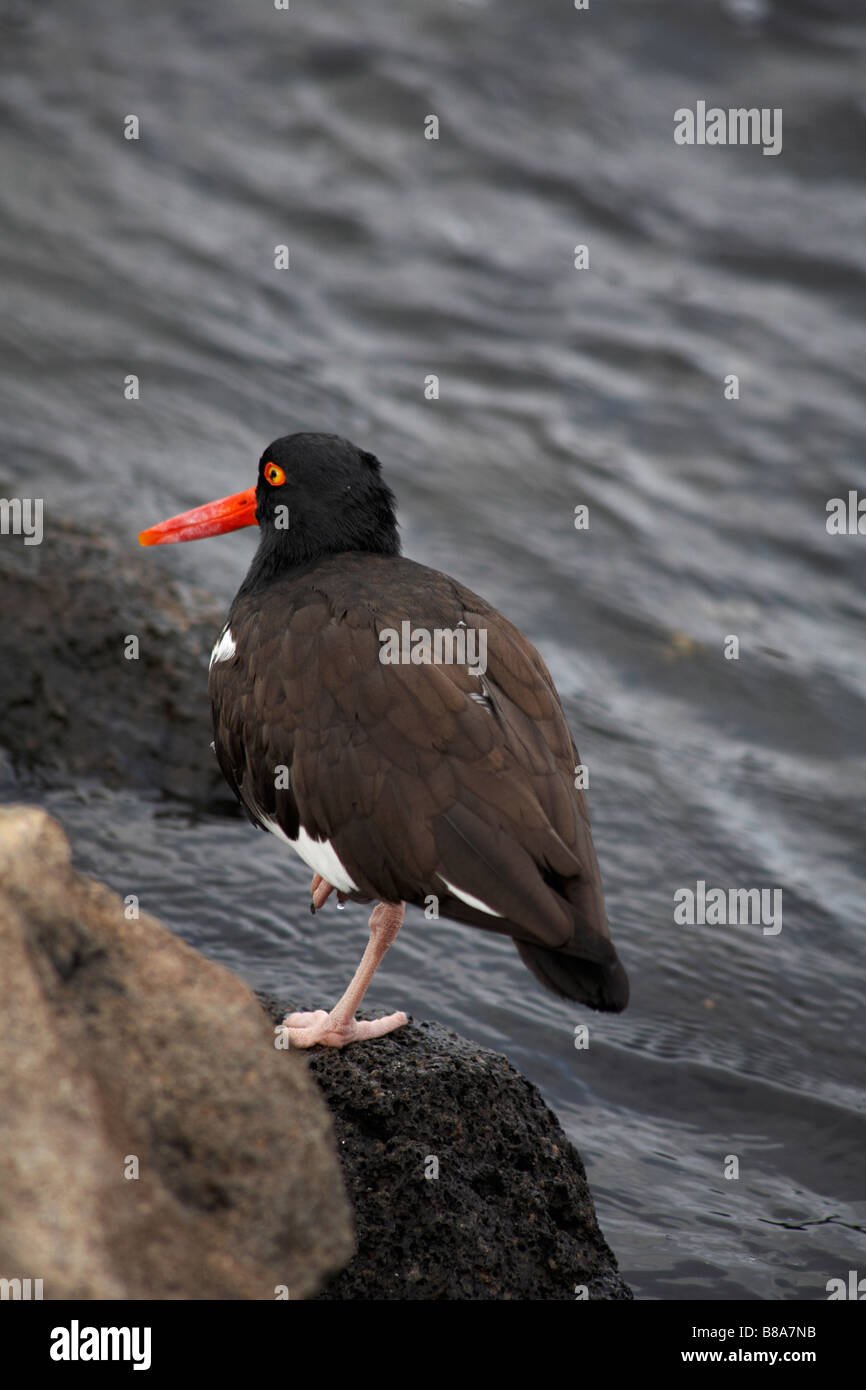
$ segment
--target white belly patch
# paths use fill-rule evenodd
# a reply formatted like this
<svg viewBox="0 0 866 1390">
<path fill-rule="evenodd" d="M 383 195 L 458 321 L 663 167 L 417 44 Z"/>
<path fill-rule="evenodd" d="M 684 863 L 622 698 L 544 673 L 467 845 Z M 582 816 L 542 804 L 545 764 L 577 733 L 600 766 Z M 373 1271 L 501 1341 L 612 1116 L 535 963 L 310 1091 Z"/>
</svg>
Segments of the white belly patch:
<svg viewBox="0 0 866 1390">
<path fill-rule="evenodd" d="M 276 822 L 268 818 L 263 818 L 263 822 L 269 830 L 290 845 L 309 867 L 337 890 L 344 892 L 358 891 L 357 885 L 353 882 L 330 842 L 314 840 L 301 826 L 297 840 L 290 839 Z"/>
</svg>

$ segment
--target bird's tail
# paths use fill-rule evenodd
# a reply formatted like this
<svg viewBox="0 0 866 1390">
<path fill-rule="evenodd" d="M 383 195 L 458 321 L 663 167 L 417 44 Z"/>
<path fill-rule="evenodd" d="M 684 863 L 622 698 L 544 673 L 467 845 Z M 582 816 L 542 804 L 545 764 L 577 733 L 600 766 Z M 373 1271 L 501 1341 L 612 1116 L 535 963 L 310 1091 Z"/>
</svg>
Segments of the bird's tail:
<svg viewBox="0 0 866 1390">
<path fill-rule="evenodd" d="M 515 946 L 525 965 L 544 986 L 558 996 L 583 1003 L 599 1011 L 620 1012 L 625 1009 L 629 998 L 629 984 L 627 975 L 612 945 L 600 936 L 598 942 L 608 948 L 593 953 L 603 958 L 594 960 L 547 947 L 528 943 L 515 939 Z"/>
</svg>

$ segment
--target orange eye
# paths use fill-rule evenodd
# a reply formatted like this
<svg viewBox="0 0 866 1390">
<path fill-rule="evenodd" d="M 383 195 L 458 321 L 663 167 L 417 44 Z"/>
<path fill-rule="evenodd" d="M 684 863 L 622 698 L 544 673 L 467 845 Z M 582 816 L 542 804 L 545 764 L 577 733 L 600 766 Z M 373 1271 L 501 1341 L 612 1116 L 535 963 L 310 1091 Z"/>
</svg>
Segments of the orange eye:
<svg viewBox="0 0 866 1390">
<path fill-rule="evenodd" d="M 283 468 L 270 461 L 265 465 L 264 474 L 265 479 L 271 486 L 280 486 L 285 482 L 286 478 L 285 472 Z"/>
</svg>

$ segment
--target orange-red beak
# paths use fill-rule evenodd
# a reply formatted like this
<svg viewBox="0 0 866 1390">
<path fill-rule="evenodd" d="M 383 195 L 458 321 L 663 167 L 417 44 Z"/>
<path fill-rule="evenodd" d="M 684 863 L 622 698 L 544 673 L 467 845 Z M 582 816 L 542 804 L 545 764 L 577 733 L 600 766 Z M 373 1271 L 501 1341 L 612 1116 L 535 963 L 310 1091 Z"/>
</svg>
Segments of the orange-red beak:
<svg viewBox="0 0 866 1390">
<path fill-rule="evenodd" d="M 144 546 L 185 541 L 217 535 L 256 524 L 256 489 L 252 487 L 240 493 L 204 505 L 173 517 L 139 533 L 139 543 Z"/>
</svg>

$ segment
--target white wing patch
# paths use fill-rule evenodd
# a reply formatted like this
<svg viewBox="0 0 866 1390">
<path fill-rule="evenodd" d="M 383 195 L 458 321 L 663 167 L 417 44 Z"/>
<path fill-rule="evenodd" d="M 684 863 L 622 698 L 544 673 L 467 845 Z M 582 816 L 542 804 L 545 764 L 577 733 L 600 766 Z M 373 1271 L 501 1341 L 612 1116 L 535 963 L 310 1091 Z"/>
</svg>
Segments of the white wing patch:
<svg viewBox="0 0 866 1390">
<path fill-rule="evenodd" d="M 493 909 L 474 896 L 460 889 L 455 885 L 446 879 L 440 873 L 439 877 L 441 880 L 455 896 L 468 905 L 489 915 L 503 918 L 504 914 Z"/>
<path fill-rule="evenodd" d="M 209 671 L 215 663 L 232 659 L 236 654 L 236 644 L 232 632 L 227 626 L 223 631 L 212 651 L 209 666 Z"/>
</svg>

